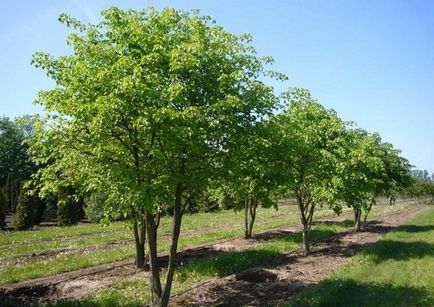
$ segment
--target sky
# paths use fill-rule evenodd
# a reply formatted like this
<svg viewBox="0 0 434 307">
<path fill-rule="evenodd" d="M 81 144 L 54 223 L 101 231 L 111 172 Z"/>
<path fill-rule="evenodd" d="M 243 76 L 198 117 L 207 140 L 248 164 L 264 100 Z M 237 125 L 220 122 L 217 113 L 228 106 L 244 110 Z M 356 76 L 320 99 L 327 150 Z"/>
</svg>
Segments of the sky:
<svg viewBox="0 0 434 307">
<path fill-rule="evenodd" d="M 288 82 L 274 84 L 277 93 L 292 87 L 303 87 L 309 89 L 314 97 L 326 107 L 335 109 L 342 119 L 355 122 L 357 126 L 372 132 L 379 132 L 384 141 L 392 143 L 416 168 L 434 171 L 434 144 L 432 136 L 434 129 L 434 1 L 422 0 L 286 0 L 195 0 L 174 1 L 44 0 L 32 1 L 16 0 L 0 1 L 0 114 L 12 118 L 27 114 L 42 113 L 42 107 L 33 104 L 39 90 L 52 88 L 54 84 L 43 71 L 30 65 L 32 54 L 38 51 L 44 51 L 56 56 L 70 54 L 65 40 L 69 30 L 57 21 L 59 14 L 65 12 L 82 21 L 94 23 L 100 21 L 100 11 L 111 6 L 138 9 L 154 6 L 158 9 L 169 7 L 186 10 L 198 8 L 202 14 L 211 16 L 228 31 L 238 34 L 249 33 L 253 36 L 253 43 L 259 55 L 270 55 L 276 60 L 271 69 L 288 74 Z"/>
</svg>

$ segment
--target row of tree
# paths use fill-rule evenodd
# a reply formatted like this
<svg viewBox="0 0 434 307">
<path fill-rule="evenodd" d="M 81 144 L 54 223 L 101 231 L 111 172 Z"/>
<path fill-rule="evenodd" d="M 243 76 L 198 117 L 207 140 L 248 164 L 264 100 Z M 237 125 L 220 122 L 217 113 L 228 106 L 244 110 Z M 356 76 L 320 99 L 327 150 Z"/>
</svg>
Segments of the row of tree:
<svg viewBox="0 0 434 307">
<path fill-rule="evenodd" d="M 277 207 L 277 200 L 283 195 L 295 197 L 299 209 L 305 253 L 310 253 L 309 234 L 315 210 L 319 206 L 329 206 L 339 213 L 344 205 L 352 207 L 355 214 L 355 228 L 359 229 L 363 211 L 368 213 L 377 196 L 392 196 L 411 183 L 408 163 L 391 144 L 382 142 L 378 134 L 371 134 L 342 121 L 333 110 L 327 109 L 310 96 L 309 90 L 295 88 L 277 97 L 272 87 L 263 82 L 268 79 L 286 80 L 286 76 L 266 69 L 273 59 L 256 55 L 249 35 L 234 35 L 217 26 L 210 17 L 169 9 L 160 12 L 152 8 L 140 11 L 122 10 L 113 7 L 102 12 L 102 21 L 97 24 L 84 24 L 64 14 L 58 19 L 75 30 L 67 39 L 73 50 L 72 54 L 55 58 L 41 51 L 34 55 L 33 64 L 44 69 L 56 83 L 55 89 L 39 92 L 39 103 L 44 106 L 49 116 L 35 124 L 36 130 L 26 143 L 37 169 L 29 186 L 35 194 L 44 197 L 57 197 L 59 205 L 77 201 L 85 195 L 102 195 L 106 220 L 121 216 L 131 220 L 136 247 L 136 265 L 144 268 L 147 258 L 150 264 L 152 301 L 154 305 L 167 306 L 175 269 L 177 248 L 183 214 L 198 203 L 209 202 L 245 210 L 245 237 L 251 237 L 258 206 Z M 157 256 L 157 238 L 160 216 L 166 213 L 172 215 L 172 237 L 165 283 L 161 281 L 159 260 Z"/>
</svg>

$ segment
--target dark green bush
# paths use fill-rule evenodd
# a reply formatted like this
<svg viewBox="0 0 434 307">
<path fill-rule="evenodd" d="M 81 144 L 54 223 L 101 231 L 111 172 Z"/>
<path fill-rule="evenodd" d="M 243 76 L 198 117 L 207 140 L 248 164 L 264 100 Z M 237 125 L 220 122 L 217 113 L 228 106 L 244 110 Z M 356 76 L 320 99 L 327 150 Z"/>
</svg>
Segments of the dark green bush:
<svg viewBox="0 0 434 307">
<path fill-rule="evenodd" d="M 76 197 L 75 190 L 71 187 L 65 187 L 59 192 L 57 196 L 58 200 L 57 209 L 57 224 L 60 226 L 68 226 L 77 224 L 80 219 L 84 217 L 83 203 L 80 199 Z"/>
<path fill-rule="evenodd" d="M 79 220 L 79 205 L 77 201 L 71 200 L 63 200 L 58 203 L 57 214 L 57 224 L 60 226 L 68 226 L 77 224 Z"/>
<path fill-rule="evenodd" d="M 15 229 L 19 230 L 23 230 L 31 228 L 35 223 L 36 204 L 33 197 L 27 195 L 25 190 L 21 189 L 18 199 L 17 205 L 15 209 L 14 224 Z"/>
</svg>

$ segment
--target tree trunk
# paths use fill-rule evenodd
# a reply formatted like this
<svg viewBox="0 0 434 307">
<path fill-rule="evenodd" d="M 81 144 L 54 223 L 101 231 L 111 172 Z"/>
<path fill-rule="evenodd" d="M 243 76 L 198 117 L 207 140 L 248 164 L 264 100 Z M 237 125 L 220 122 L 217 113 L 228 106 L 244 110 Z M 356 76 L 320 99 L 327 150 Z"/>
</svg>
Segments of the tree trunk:
<svg viewBox="0 0 434 307">
<path fill-rule="evenodd" d="M 360 208 L 356 208 L 352 211 L 354 211 L 354 230 L 355 232 L 360 231 L 361 225 L 361 213 L 362 213 Z"/>
<path fill-rule="evenodd" d="M 248 221 L 249 210 L 248 208 L 249 204 L 248 200 L 244 200 L 244 214 L 245 232 L 245 239 L 251 238 L 250 237 L 251 235 L 249 231 L 249 219 Z"/>
<path fill-rule="evenodd" d="M 303 198 L 299 193 L 296 189 L 295 194 L 296 196 L 299 209 L 302 232 L 302 235 L 304 251 L 305 256 L 308 256 L 310 253 L 309 229 L 309 221 L 307 217 L 306 216 L 306 206 L 309 204 L 306 204 Z"/>
<path fill-rule="evenodd" d="M 173 218 L 172 239 L 169 257 L 168 270 L 167 269 L 166 281 L 161 301 L 161 306 L 167 306 L 169 301 L 175 267 L 176 266 L 177 246 L 179 238 L 181 225 L 182 215 L 182 195 L 183 189 L 182 184 L 178 183 L 176 188 L 175 195 L 174 214 Z"/>
<path fill-rule="evenodd" d="M 137 268 L 144 269 L 146 264 L 145 246 L 146 232 L 146 227 L 144 222 L 143 220 L 140 226 L 140 233 L 139 231 L 139 227 L 137 222 L 134 223 L 133 228 L 135 241 L 136 251 L 136 259 L 135 263 Z"/>
<path fill-rule="evenodd" d="M 255 199 L 249 199 L 244 201 L 245 225 L 245 238 L 248 239 L 252 237 L 252 231 L 256 216 L 256 210 L 258 205 L 258 201 Z"/>
<path fill-rule="evenodd" d="M 256 199 L 251 199 L 250 204 L 250 218 L 249 231 L 250 237 L 252 237 L 252 233 L 253 227 L 255 221 L 256 215 L 256 211 L 258 203 Z"/>
<path fill-rule="evenodd" d="M 302 231 L 303 247 L 305 256 L 307 256 L 309 255 L 311 251 L 310 250 L 309 230 L 307 223 L 306 224 L 302 224 Z"/>
<path fill-rule="evenodd" d="M 149 261 L 150 266 L 151 296 L 152 306 L 161 306 L 162 289 L 159 271 L 159 263 L 157 255 L 157 226 L 155 222 L 154 215 L 147 213 L 145 219 L 146 217 L 146 232 L 148 245 Z"/>
</svg>

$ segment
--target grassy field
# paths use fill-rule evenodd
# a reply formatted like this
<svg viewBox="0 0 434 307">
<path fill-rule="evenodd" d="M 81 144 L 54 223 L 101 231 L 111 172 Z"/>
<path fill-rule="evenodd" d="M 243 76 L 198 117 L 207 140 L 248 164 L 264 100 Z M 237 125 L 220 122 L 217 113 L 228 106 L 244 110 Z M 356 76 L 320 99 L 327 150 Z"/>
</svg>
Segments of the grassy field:
<svg viewBox="0 0 434 307">
<path fill-rule="evenodd" d="M 134 249 L 131 231 L 126 223 L 115 223 L 105 227 L 95 224 L 89 224 L 63 228 L 53 227 L 39 230 L 5 233 L 0 234 L 0 284 L 15 282 L 93 266 L 134 257 Z M 205 244 L 221 239 L 227 239 L 241 236 L 243 232 L 242 228 L 243 212 L 221 211 L 220 212 L 191 215 L 186 215 L 183 220 L 181 238 L 179 244 L 180 249 L 200 244 Z M 258 232 L 269 229 L 298 224 L 297 209 L 293 206 L 282 206 L 278 211 L 271 209 L 259 209 L 254 231 Z M 163 218 L 161 222 L 159 245 L 159 252 L 167 251 L 169 246 L 170 218 Z M 383 214 L 387 210 L 399 210 L 414 203 L 412 202 L 402 202 L 392 206 L 376 206 L 372 216 Z M 320 208 L 316 213 L 316 218 L 334 215 L 330 210 Z"/>
<path fill-rule="evenodd" d="M 127 223 L 119 222 L 105 227 L 98 224 L 88 224 L 69 227 L 52 227 L 39 230 L 5 233 L 0 234 L 0 262 L 7 265 L 0 265 L 0 284 L 9 283 L 97 265 L 132 258 L 135 252 L 132 237 L 132 232 Z M 221 239 L 233 238 L 242 235 L 242 213 L 227 210 L 217 212 L 192 215 L 186 215 L 183 220 L 181 239 L 179 243 L 180 249 Z M 258 209 L 258 220 L 254 230 L 259 231 L 298 223 L 295 206 L 284 206 L 277 211 L 273 209 Z M 161 220 L 159 246 L 159 252 L 168 251 L 171 218 L 166 217 Z M 317 218 L 332 214 L 328 209 L 318 210 Z M 31 256 L 41 254 L 43 257 L 36 258 Z M 127 241 L 126 244 L 115 244 L 121 241 Z M 15 261 L 20 257 L 24 261 Z M 13 262 L 9 266 L 7 262 Z"/>
<path fill-rule="evenodd" d="M 288 306 L 434 306 L 434 208 L 421 214 L 396 230 L 385 235 L 381 240 L 353 258 L 351 262 L 335 273 L 331 277 L 317 285 L 304 289 L 295 299 L 288 303 Z"/>
</svg>

